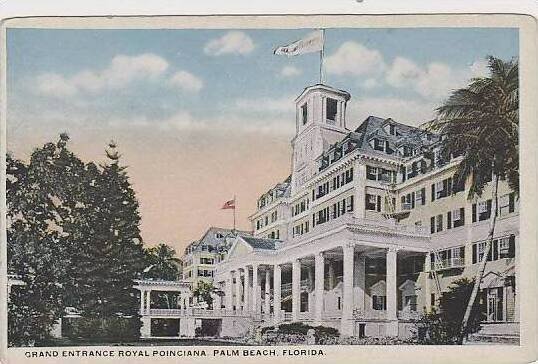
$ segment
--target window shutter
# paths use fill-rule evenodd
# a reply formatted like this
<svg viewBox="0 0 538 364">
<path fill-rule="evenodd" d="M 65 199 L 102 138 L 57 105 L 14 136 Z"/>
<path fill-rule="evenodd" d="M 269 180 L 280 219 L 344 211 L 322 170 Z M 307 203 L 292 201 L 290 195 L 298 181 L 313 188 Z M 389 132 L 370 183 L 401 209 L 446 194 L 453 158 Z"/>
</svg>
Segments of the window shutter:
<svg viewBox="0 0 538 364">
<path fill-rule="evenodd" d="M 425 190 L 427 189 L 423 188 L 421 189 L 422 193 L 422 202 L 421 200 L 422 205 L 425 205 L 426 203 L 426 194 Z"/>
<path fill-rule="evenodd" d="M 405 196 L 401 196 L 402 209 L 403 209 L 403 205 L 406 201 L 406 197 Z"/>
<path fill-rule="evenodd" d="M 377 211 L 380 212 L 381 212 L 381 196 L 378 195 L 377 198 Z"/>
<path fill-rule="evenodd" d="M 509 246 L 508 257 L 513 258 L 515 257 L 515 235 L 510 235 L 509 240 Z"/>
<path fill-rule="evenodd" d="M 511 213 L 515 211 L 515 192 L 514 194 L 513 192 L 509 194 L 509 213 Z"/>
<path fill-rule="evenodd" d="M 435 218 L 436 217 L 432 216 L 430 221 L 430 225 L 431 229 L 430 230 L 432 234 L 435 233 Z"/>
<path fill-rule="evenodd" d="M 447 229 L 451 229 L 452 225 L 452 215 L 451 211 L 448 211 L 447 216 Z"/>
<path fill-rule="evenodd" d="M 472 206 L 472 222 L 475 223 L 477 219 L 477 206 L 475 202 Z"/>
<path fill-rule="evenodd" d="M 411 195 L 411 206 L 414 210 L 415 206 L 415 192 L 412 192 Z"/>
<path fill-rule="evenodd" d="M 477 244 L 473 244 L 472 247 L 472 264 L 478 263 L 477 262 Z"/>
<path fill-rule="evenodd" d="M 447 196 L 450 196 L 452 194 L 453 182 L 451 177 L 449 177 L 447 181 Z"/>
<path fill-rule="evenodd" d="M 460 208 L 460 217 L 461 225 L 464 225 L 465 223 L 465 208 Z"/>
<path fill-rule="evenodd" d="M 490 199 L 486 201 L 487 205 L 487 212 L 488 210 L 487 215 L 489 219 L 491 217 L 492 209 L 492 200 Z"/>
<path fill-rule="evenodd" d="M 432 184 L 431 187 L 431 200 L 432 202 L 435 201 L 435 184 Z"/>
<path fill-rule="evenodd" d="M 494 240 L 493 242 L 492 240 L 492 248 L 491 246 L 493 253 L 493 260 L 497 260 L 498 258 L 498 248 L 499 242 L 498 240 Z"/>
<path fill-rule="evenodd" d="M 446 196 L 444 197 L 448 196 L 448 180 L 446 179 L 442 181 L 443 189 L 441 195 L 442 196 Z"/>
</svg>

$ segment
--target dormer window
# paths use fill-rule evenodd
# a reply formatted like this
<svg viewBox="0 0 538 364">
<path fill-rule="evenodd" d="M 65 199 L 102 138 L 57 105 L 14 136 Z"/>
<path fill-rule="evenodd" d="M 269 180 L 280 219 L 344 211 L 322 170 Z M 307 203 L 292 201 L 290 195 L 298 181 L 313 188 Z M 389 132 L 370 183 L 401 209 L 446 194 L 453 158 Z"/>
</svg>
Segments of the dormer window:
<svg viewBox="0 0 538 364">
<path fill-rule="evenodd" d="M 373 146 L 374 150 L 379 151 L 385 152 L 385 141 L 375 138 L 373 140 Z"/>
<path fill-rule="evenodd" d="M 217 239 L 221 239 L 225 237 L 224 236 L 222 233 L 216 233 L 215 236 Z"/>
<path fill-rule="evenodd" d="M 335 99 L 327 98 L 326 101 L 326 119 L 330 121 L 336 121 L 337 109 L 337 102 Z"/>
<path fill-rule="evenodd" d="M 392 135 L 396 135 L 396 130 L 395 125 L 391 124 L 389 126 L 389 134 Z"/>
<path fill-rule="evenodd" d="M 301 106 L 302 122 L 304 126 L 308 121 L 308 104 L 306 103 Z"/>
</svg>

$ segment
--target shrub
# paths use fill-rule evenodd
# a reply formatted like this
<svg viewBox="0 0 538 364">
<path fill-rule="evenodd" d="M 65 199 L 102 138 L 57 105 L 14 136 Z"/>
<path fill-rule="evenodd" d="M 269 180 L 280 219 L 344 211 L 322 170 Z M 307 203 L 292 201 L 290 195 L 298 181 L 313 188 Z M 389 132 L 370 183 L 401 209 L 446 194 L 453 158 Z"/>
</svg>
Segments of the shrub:
<svg viewBox="0 0 538 364">
<path fill-rule="evenodd" d="M 473 288 L 473 281 L 465 278 L 456 281 L 450 286 L 448 291 L 443 292 L 439 300 L 439 310 L 435 310 L 431 313 L 425 315 L 419 322 L 417 328 L 419 338 L 422 344 L 431 344 L 435 345 L 440 344 L 456 344 L 461 331 L 461 325 L 465 311 L 467 302 L 468 302 Z M 480 301 L 476 300 L 472 310 L 469 322 L 469 334 L 479 330 L 482 317 L 480 310 Z"/>
</svg>

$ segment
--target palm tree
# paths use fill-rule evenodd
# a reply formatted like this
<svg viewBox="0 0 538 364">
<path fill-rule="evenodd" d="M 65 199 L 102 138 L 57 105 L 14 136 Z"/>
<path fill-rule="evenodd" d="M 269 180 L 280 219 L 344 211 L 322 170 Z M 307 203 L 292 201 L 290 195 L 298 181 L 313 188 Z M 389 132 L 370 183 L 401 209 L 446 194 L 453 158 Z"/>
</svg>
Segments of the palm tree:
<svg viewBox="0 0 538 364">
<path fill-rule="evenodd" d="M 491 56 L 488 59 L 489 77 L 473 78 L 467 87 L 453 91 L 447 101 L 437 109 L 438 117 L 429 128 L 441 134 L 441 154 L 446 158 L 456 155 L 464 155 L 456 173 L 456 183 L 462 184 L 468 181 L 469 185 L 468 200 L 481 196 L 485 188 L 491 181 L 492 195 L 492 214 L 484 253 L 475 277 L 473 289 L 461 325 L 461 333 L 457 343 L 462 343 L 468 332 L 468 324 L 472 308 L 476 299 L 494 236 L 497 214 L 499 180 L 506 180 L 519 197 L 519 145 L 518 141 L 519 109 L 518 62 L 516 58 L 506 62 Z"/>
<path fill-rule="evenodd" d="M 147 259 L 149 264 L 144 270 L 144 276 L 147 278 L 156 278 L 166 280 L 174 280 L 178 278 L 180 272 L 181 260 L 175 256 L 176 254 L 175 250 L 165 243 L 162 243 L 156 246 L 146 249 Z"/>
</svg>

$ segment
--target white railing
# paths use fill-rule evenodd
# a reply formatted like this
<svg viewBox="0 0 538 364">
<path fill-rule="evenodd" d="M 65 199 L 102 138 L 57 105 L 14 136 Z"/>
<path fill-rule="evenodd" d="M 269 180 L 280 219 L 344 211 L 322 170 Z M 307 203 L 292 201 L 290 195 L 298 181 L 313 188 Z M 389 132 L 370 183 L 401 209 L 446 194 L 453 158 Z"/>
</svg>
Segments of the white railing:
<svg viewBox="0 0 538 364">
<path fill-rule="evenodd" d="M 452 257 L 454 258 L 447 259 L 443 259 L 437 262 L 432 262 L 432 269 L 436 270 L 443 269 L 448 269 L 453 268 L 464 267 L 465 265 L 465 259 L 460 257 Z"/>
<path fill-rule="evenodd" d="M 397 233 L 415 234 L 421 236 L 429 236 L 429 235 L 425 228 L 421 226 L 400 224 L 393 220 L 379 219 L 364 219 L 356 218 L 353 213 L 347 213 L 335 219 L 332 219 L 324 223 L 316 225 L 314 228 L 307 233 L 294 237 L 289 241 L 293 244 L 303 241 L 318 235 L 332 230 L 342 226 L 350 226 L 358 228 L 371 229 L 377 230 L 382 229 L 386 231 L 391 231 Z"/>
<path fill-rule="evenodd" d="M 253 317 L 257 315 L 252 312 L 240 310 L 212 309 L 214 310 L 197 308 L 175 309 L 155 309 L 153 308 L 148 310 L 147 309 L 140 311 L 141 315 L 158 316 L 177 316 L 200 317 L 217 317 L 230 316 Z"/>
</svg>

